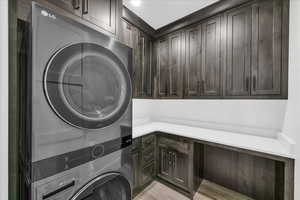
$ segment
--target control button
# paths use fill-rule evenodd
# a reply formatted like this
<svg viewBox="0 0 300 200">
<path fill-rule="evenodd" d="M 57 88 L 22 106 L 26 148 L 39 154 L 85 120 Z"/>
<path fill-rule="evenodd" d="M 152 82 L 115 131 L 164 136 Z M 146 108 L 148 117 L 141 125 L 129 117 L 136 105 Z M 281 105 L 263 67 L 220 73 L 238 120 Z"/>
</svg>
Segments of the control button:
<svg viewBox="0 0 300 200">
<path fill-rule="evenodd" d="M 95 158 L 101 157 L 104 153 L 104 147 L 101 143 L 100 145 L 97 145 L 93 147 L 92 152 L 92 157 Z"/>
</svg>

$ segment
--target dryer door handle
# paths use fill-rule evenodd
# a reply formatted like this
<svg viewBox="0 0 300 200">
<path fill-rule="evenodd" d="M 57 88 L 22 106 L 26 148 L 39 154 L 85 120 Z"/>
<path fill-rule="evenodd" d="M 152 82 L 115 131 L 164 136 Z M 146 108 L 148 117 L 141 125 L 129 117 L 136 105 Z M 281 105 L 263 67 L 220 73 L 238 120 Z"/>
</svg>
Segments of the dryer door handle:
<svg viewBox="0 0 300 200">
<path fill-rule="evenodd" d="M 75 180 L 73 180 L 73 181 L 57 189 L 42 196 L 42 199 L 44 200 L 48 199 L 53 196 L 66 190 L 70 188 L 75 186 Z"/>
</svg>

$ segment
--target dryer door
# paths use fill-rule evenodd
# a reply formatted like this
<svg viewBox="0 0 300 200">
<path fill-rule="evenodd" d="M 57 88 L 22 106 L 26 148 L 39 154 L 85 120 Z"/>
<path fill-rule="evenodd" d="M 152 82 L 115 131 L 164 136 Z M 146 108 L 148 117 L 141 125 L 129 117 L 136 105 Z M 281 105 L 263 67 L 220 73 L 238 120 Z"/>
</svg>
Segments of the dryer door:
<svg viewBox="0 0 300 200">
<path fill-rule="evenodd" d="M 116 173 L 112 173 L 110 174 L 109 174 L 98 177 L 87 184 L 76 193 L 70 200 L 131 200 L 131 190 L 129 182 L 122 176 Z"/>
<path fill-rule="evenodd" d="M 86 43 L 79 43 L 64 48 L 55 53 L 48 63 L 45 73 L 44 82 L 45 93 L 49 103 L 58 116 L 68 123 L 79 128 L 96 129 L 110 125 L 121 117 L 126 110 L 130 102 L 131 96 L 131 87 L 130 76 L 125 66 L 116 55 L 109 50 L 96 44 Z"/>
</svg>

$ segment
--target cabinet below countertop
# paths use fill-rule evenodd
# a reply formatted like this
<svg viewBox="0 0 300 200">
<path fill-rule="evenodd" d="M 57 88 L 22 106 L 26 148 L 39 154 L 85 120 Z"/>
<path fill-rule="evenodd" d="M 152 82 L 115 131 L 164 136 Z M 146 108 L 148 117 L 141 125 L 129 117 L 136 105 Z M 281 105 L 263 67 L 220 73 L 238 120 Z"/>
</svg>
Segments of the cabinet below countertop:
<svg viewBox="0 0 300 200">
<path fill-rule="evenodd" d="M 138 145 L 140 149 L 140 159 L 134 161 L 134 172 L 140 176 L 134 179 L 140 182 L 134 194 L 140 192 L 155 179 L 161 182 L 192 199 L 194 195 L 197 191 L 203 180 L 207 180 L 245 195 L 257 200 L 293 200 L 294 188 L 293 189 L 294 177 L 294 159 L 234 147 L 177 135 L 161 131 L 138 137 L 134 139 L 134 148 Z M 136 155 L 136 150 L 134 150 L 132 155 Z M 138 157 L 133 156 L 134 159 Z"/>
</svg>

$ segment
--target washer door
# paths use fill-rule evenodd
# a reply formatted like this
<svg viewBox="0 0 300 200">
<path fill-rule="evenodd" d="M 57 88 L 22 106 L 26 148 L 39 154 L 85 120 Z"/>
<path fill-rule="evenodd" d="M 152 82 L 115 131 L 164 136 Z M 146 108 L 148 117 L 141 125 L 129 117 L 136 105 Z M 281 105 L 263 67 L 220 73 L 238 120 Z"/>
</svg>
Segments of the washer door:
<svg viewBox="0 0 300 200">
<path fill-rule="evenodd" d="M 87 184 L 76 193 L 70 200 L 131 200 L 131 190 L 129 182 L 122 176 L 116 173 L 112 173 L 110 174 L 109 174 L 98 177 Z"/>
<path fill-rule="evenodd" d="M 109 125 L 116 121 L 123 115 L 127 108 L 131 98 L 131 85 L 129 73 L 124 65 L 117 56 L 107 49 L 96 44 L 84 43 L 80 43 L 69 46 L 58 51 L 49 61 L 45 72 L 44 81 L 44 87 L 46 96 L 50 105 L 57 115 L 65 121 L 70 124 L 77 127 L 91 129 L 98 129 Z"/>
</svg>

